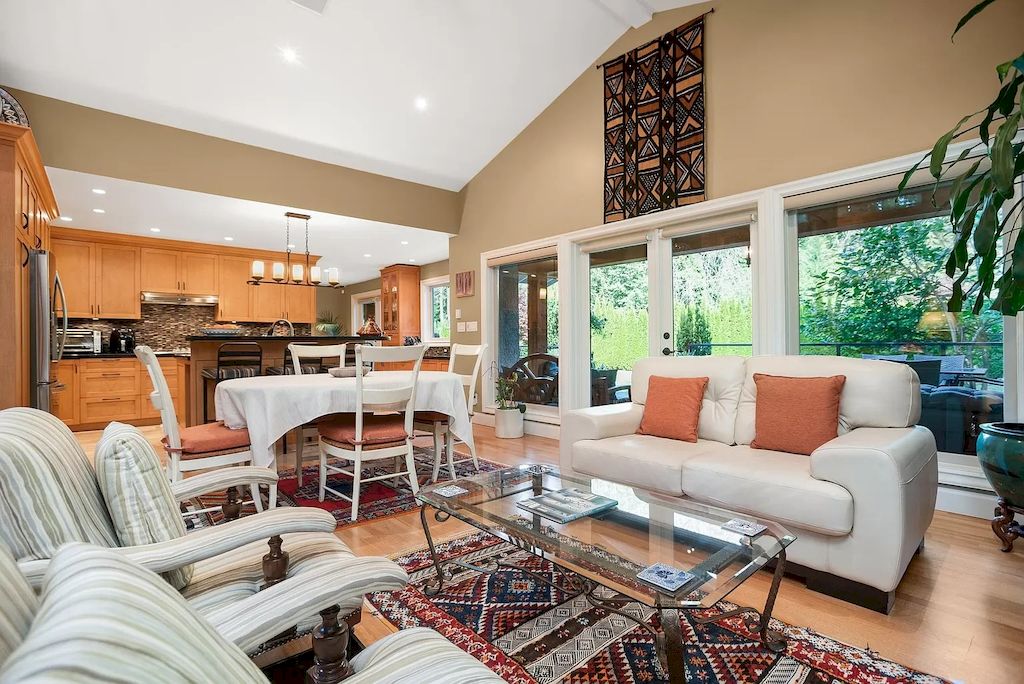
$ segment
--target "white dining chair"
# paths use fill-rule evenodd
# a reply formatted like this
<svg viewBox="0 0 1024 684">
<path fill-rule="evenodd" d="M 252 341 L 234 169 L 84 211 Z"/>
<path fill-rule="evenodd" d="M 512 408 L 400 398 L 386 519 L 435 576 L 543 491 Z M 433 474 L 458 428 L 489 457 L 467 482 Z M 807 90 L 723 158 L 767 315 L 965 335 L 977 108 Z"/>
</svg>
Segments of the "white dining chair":
<svg viewBox="0 0 1024 684">
<path fill-rule="evenodd" d="M 423 345 L 386 347 L 382 346 L 356 345 L 355 350 L 355 376 L 356 398 L 355 412 L 351 414 L 338 414 L 318 424 L 320 452 L 319 483 L 319 501 L 324 501 L 326 491 L 352 504 L 351 521 L 357 520 L 361 485 L 365 483 L 388 479 L 398 481 L 403 476 L 407 477 L 414 495 L 418 490 L 413 447 L 413 421 L 417 381 L 425 349 Z M 361 475 L 365 463 L 389 458 L 394 460 L 395 472 L 366 478 Z M 329 472 L 352 476 L 352 495 L 348 496 L 326 485 Z M 413 363 L 412 371 L 373 371 L 367 374 L 364 363 Z M 329 458 L 351 462 L 351 471 L 328 463 Z M 389 381 L 378 385 L 373 381 L 386 377 Z M 404 457 L 405 470 L 400 464 Z"/>
<path fill-rule="evenodd" d="M 324 359 L 339 358 L 339 367 L 345 367 L 348 343 L 329 345 L 318 345 L 291 343 L 287 347 L 291 361 L 291 373 L 297 376 L 325 372 L 324 365 Z M 305 449 L 308 439 L 317 440 L 316 425 L 328 417 L 324 416 L 302 425 L 293 430 L 295 442 L 295 469 L 298 487 L 302 487 L 304 481 L 302 465 L 304 461 Z M 302 360 L 317 359 L 316 365 L 306 363 Z M 285 440 L 285 449 L 287 449 L 287 440 Z"/>
<path fill-rule="evenodd" d="M 451 429 L 451 417 L 443 413 L 431 411 L 417 411 L 414 416 L 414 427 L 428 433 L 433 437 L 434 451 L 434 464 L 431 481 L 436 483 L 444 456 L 447 455 L 447 467 L 452 480 L 456 479 L 454 464 L 463 462 L 472 461 L 474 468 L 479 472 L 479 464 L 474 445 L 469 444 L 470 458 L 455 460 L 454 443 L 465 443 L 456 439 Z M 486 344 L 478 345 L 452 344 L 450 348 L 450 356 L 448 372 L 457 374 L 462 381 L 470 422 L 473 418 L 476 401 L 476 392 L 483 355 L 487 348 Z M 473 358 L 471 374 L 456 373 L 456 368 L 461 365 L 465 367 L 469 361 L 458 362 L 460 358 L 464 359 Z"/>
<path fill-rule="evenodd" d="M 168 457 L 166 468 L 168 479 L 172 482 L 180 481 L 189 473 L 238 465 L 252 465 L 252 457 L 248 429 L 232 430 L 221 421 L 185 427 L 179 425 L 171 394 L 157 356 L 147 345 L 135 346 L 134 352 L 147 371 L 154 389 L 149 396 L 154 407 L 159 411 L 164 435 L 162 442 Z M 257 511 L 262 511 L 263 507 L 258 484 L 251 484 L 252 502 Z M 272 485 L 270 494 L 271 508 L 276 498 L 276 485 Z M 220 507 L 214 507 L 190 512 L 196 514 L 213 510 Z"/>
</svg>

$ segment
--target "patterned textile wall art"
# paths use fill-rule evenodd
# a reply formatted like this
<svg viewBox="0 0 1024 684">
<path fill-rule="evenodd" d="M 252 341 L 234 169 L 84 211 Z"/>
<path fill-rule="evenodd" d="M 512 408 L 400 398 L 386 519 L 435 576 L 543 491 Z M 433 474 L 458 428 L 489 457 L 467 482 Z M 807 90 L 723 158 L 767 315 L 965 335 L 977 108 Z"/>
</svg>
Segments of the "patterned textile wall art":
<svg viewBox="0 0 1024 684">
<path fill-rule="evenodd" d="M 704 141 L 705 104 L 704 89 L 704 16 L 604 64 L 605 153 L 604 219 L 606 223 L 702 201 L 705 197 L 705 164 Z"/>
</svg>

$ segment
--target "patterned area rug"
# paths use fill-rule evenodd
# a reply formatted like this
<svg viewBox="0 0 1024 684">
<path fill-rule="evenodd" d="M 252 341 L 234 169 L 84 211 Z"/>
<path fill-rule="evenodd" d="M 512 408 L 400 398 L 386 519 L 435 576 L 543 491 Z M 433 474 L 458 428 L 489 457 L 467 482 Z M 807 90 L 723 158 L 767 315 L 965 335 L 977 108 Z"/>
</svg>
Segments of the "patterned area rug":
<svg viewBox="0 0 1024 684">
<path fill-rule="evenodd" d="M 361 486 L 359 513 L 357 520 L 351 522 L 351 503 L 326 491 L 325 502 L 318 501 L 319 466 L 311 459 L 303 468 L 303 484 L 300 488 L 293 468 L 281 468 L 278 486 L 278 505 L 316 507 L 329 511 L 338 522 L 339 527 L 360 523 L 410 511 L 418 508 L 408 482 L 402 479 L 399 486 L 393 486 L 386 479 Z M 415 451 L 416 469 L 420 485 L 428 482 L 433 470 L 433 450 L 417 447 Z M 223 492 L 204 496 L 187 504 L 186 508 L 194 511 L 224 503 L 226 497 Z M 219 511 L 190 516 L 192 529 L 218 523 L 223 518 Z M 352 492 L 352 479 L 345 475 L 331 474 L 328 479 L 329 486 L 350 496 Z M 372 477 L 394 472 L 394 464 L 382 460 L 381 465 L 363 469 L 363 477 Z M 475 472 L 470 461 L 455 464 L 456 477 L 464 477 Z M 499 470 L 503 465 L 479 458 L 480 472 Z M 448 481 L 449 477 L 446 464 L 442 464 L 437 481 Z M 248 505 L 243 508 L 243 516 L 255 512 L 254 506 Z M 243 491 L 243 499 L 250 499 L 249 491 Z M 284 461 L 291 461 L 291 456 L 284 456 Z M 457 452 L 457 459 L 466 456 Z M 307 457 L 313 459 L 311 451 Z M 266 491 L 263 495 L 266 504 Z"/>
<path fill-rule="evenodd" d="M 482 573 L 449 565 L 455 574 L 438 596 L 429 597 L 421 591 L 433 574 L 429 553 L 424 549 L 394 559 L 410 573 L 410 585 L 401 591 L 372 594 L 369 600 L 383 616 L 398 628 L 431 627 L 484 663 L 508 682 L 524 683 L 549 682 L 628 684 L 667 682 L 667 675 L 657 658 L 653 636 L 629 620 L 594 607 L 581 596 L 566 593 L 508 567 Z M 708 684 L 942 684 L 945 680 L 918 672 L 802 628 L 774 621 L 773 627 L 785 631 L 789 644 L 786 652 L 777 655 L 764 648 L 739 617 L 701 625 L 682 619 L 682 627 L 686 642 L 687 681 Z M 471 564 L 491 567 L 501 557 L 563 586 L 565 573 L 542 559 L 481 532 L 437 545 L 444 559 L 458 558 Z M 624 610 L 654 625 L 658 621 L 656 612 L 638 603 L 630 603 Z M 733 606 L 722 601 L 722 610 Z"/>
</svg>

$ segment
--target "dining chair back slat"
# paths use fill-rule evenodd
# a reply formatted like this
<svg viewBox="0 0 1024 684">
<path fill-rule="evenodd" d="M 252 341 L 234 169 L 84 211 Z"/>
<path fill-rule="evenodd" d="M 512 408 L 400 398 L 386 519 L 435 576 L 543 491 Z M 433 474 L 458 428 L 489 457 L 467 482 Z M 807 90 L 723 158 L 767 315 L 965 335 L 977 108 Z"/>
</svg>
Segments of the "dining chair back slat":
<svg viewBox="0 0 1024 684">
<path fill-rule="evenodd" d="M 149 396 L 153 405 L 160 413 L 162 427 L 167 440 L 170 449 L 181 450 L 181 443 L 179 425 L 170 391 L 157 356 L 150 347 L 143 345 L 135 346 L 134 352 L 147 371 L 154 389 Z"/>
<path fill-rule="evenodd" d="M 392 347 L 357 345 L 355 349 L 356 383 L 356 440 L 362 440 L 362 418 L 365 412 L 388 410 L 404 411 L 406 434 L 413 435 L 413 417 L 415 406 L 416 383 L 426 347 L 422 345 Z M 373 371 L 375 377 L 380 377 L 384 374 L 393 374 L 403 384 L 384 387 L 367 387 L 364 381 L 366 374 L 366 364 L 379 362 L 400 363 L 413 362 L 412 371 Z"/>
<path fill-rule="evenodd" d="M 345 367 L 347 344 L 321 345 L 290 343 L 288 347 L 293 366 L 293 370 L 296 375 L 302 375 L 302 359 L 317 359 L 323 369 L 324 359 L 339 358 L 338 366 Z"/>
</svg>

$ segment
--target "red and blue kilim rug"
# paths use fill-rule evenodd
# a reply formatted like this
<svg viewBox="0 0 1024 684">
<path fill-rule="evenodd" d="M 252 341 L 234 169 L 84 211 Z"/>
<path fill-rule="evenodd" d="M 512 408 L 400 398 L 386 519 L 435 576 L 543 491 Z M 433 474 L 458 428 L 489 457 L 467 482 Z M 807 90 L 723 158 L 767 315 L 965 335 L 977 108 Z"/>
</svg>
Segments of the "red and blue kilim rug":
<svg viewBox="0 0 1024 684">
<path fill-rule="evenodd" d="M 482 573 L 448 565 L 455 574 L 439 595 L 430 598 L 421 590 L 433 574 L 429 553 L 424 549 L 394 559 L 410 573 L 410 585 L 401 591 L 372 594 L 369 598 L 374 607 L 397 628 L 430 627 L 481 661 L 507 681 L 522 684 L 561 682 L 577 684 L 655 684 L 668 680 L 657 658 L 652 635 L 631 621 L 592 606 L 585 598 L 564 592 L 508 567 Z M 778 623 L 772 626 L 785 631 L 789 644 L 785 652 L 777 655 L 763 648 L 741 619 L 733 618 L 703 625 L 690 624 L 684 617 L 682 627 L 687 643 L 687 680 L 704 684 L 942 684 L 945 680 L 918 672 L 805 629 Z M 565 587 L 564 572 L 542 559 L 482 532 L 437 545 L 444 559 L 459 558 L 474 565 L 491 567 L 501 557 Z M 654 625 L 658 618 L 654 610 L 633 602 L 625 610 Z"/>
</svg>

